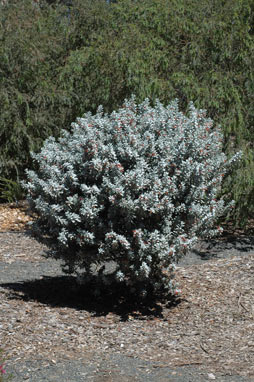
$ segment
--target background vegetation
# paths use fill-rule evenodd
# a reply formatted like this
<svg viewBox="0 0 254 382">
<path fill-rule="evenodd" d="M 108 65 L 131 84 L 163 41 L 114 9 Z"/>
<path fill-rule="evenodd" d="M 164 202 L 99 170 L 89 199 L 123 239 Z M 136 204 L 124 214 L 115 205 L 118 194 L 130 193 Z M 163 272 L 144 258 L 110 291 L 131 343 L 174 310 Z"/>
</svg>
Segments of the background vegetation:
<svg viewBox="0 0 254 382">
<path fill-rule="evenodd" d="M 122 0 L 110 4 L 101 0 L 74 0 L 70 3 L 44 2 L 36 3 L 31 0 L 13 0 L 1 7 L 0 22 L 0 176 L 6 180 L 1 183 L 3 193 L 11 190 L 21 198 L 15 187 L 8 187 L 8 180 L 18 182 L 23 178 L 25 168 L 32 167 L 29 151 L 38 151 L 45 139 L 50 135 L 57 136 L 62 128 L 70 128 L 70 123 L 87 111 L 95 112 L 101 103 L 107 113 L 119 107 L 125 98 L 134 93 L 140 103 L 146 96 L 153 100 L 158 97 L 165 104 L 177 97 L 183 110 L 191 99 L 197 108 L 205 108 L 209 117 L 222 126 L 224 133 L 224 148 L 228 156 L 241 148 L 244 154 L 241 166 L 225 179 L 222 191 L 225 199 L 236 199 L 236 209 L 231 217 L 237 225 L 244 224 L 254 211 L 254 24 L 254 0 Z"/>
</svg>

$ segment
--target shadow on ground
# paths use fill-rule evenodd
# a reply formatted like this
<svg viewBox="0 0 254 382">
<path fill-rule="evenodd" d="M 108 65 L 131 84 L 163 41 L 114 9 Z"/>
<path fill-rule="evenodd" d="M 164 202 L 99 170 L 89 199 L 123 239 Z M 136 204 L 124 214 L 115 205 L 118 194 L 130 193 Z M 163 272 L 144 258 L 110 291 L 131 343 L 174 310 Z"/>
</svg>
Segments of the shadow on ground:
<svg viewBox="0 0 254 382">
<path fill-rule="evenodd" d="M 254 236 L 247 237 L 242 235 L 238 236 L 232 235 L 225 233 L 223 236 L 215 239 L 205 240 L 201 240 L 197 247 L 191 250 L 190 254 L 200 260 L 200 265 L 204 261 L 216 259 L 225 258 L 228 256 L 229 252 L 241 255 L 247 254 L 254 251 Z M 180 261 L 181 265 L 185 263 L 184 257 L 182 262 Z"/>
<path fill-rule="evenodd" d="M 127 321 L 130 314 L 136 318 L 142 319 L 163 318 L 163 305 L 168 308 L 176 306 L 181 302 L 180 298 L 170 296 L 166 302 L 160 299 L 152 298 L 141 299 L 130 293 L 127 286 L 117 284 L 113 285 L 109 288 L 105 287 L 99 296 L 94 297 L 94 291 L 96 287 L 96 275 L 90 283 L 80 286 L 76 282 L 76 278 L 72 276 L 62 276 L 54 277 L 44 276 L 40 279 L 29 281 L 10 283 L 1 283 L 0 287 L 10 290 L 9 299 L 17 299 L 27 301 L 35 301 L 55 307 L 67 307 L 79 310 L 85 310 L 96 316 L 105 316 L 110 312 L 118 315 L 121 321 Z"/>
</svg>

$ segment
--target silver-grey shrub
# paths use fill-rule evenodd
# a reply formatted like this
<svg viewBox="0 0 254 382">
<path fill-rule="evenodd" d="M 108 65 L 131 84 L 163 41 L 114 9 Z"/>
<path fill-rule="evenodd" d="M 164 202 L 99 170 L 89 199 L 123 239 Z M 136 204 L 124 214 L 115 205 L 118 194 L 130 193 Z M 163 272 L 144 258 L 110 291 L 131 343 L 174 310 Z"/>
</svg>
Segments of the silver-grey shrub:
<svg viewBox="0 0 254 382">
<path fill-rule="evenodd" d="M 212 121 L 207 118 L 203 110 L 197 110 L 191 102 L 187 116 L 179 111 L 177 101 L 173 101 L 165 108 L 158 100 L 152 108 L 148 99 L 139 105 L 132 96 L 119 110 L 107 115 L 100 106 L 95 116 L 89 112 L 73 123 L 71 132 L 63 130 L 60 138 L 56 140 L 52 137 L 46 140 L 40 153 L 32 155 L 38 167 L 38 171 L 27 171 L 28 180 L 25 186 L 31 207 L 39 216 L 34 227 L 39 236 L 46 234 L 52 239 L 51 256 L 63 260 L 63 267 L 67 272 L 82 275 L 83 281 L 90 280 L 96 266 L 99 270 L 98 278 L 101 282 L 124 281 L 134 291 L 137 285 L 141 294 L 145 295 L 149 289 L 156 293 L 160 291 L 175 293 L 174 277 L 174 264 L 193 247 L 199 238 L 213 237 L 221 231 L 221 227 L 215 227 L 216 221 L 234 204 L 225 205 L 224 201 L 216 199 L 223 177 L 240 157 L 239 153 L 228 161 L 222 150 L 222 135 L 219 127 L 214 127 Z M 103 265 L 112 260 L 117 266 L 109 277 L 105 274 Z"/>
</svg>

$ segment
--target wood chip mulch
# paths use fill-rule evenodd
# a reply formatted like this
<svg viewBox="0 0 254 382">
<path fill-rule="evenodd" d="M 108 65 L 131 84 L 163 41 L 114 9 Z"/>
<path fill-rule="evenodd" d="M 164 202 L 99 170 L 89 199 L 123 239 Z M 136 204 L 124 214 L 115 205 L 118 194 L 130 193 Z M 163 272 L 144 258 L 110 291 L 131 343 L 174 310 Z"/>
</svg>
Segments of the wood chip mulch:
<svg viewBox="0 0 254 382">
<path fill-rule="evenodd" d="M 155 362 L 161 367 L 195 365 L 206 371 L 223 375 L 242 375 L 250 378 L 254 377 L 254 252 L 243 256 L 237 256 L 232 258 L 208 261 L 203 264 L 176 268 L 176 280 L 183 290 L 177 304 L 169 305 L 160 303 L 145 316 L 139 307 L 129 311 L 124 320 L 119 310 L 112 302 L 107 305 L 107 311 L 102 314 L 96 314 L 87 305 L 81 308 L 45 303 L 38 293 L 37 298 L 28 298 L 24 289 L 14 295 L 4 288 L 0 288 L 2 318 L 0 325 L 1 342 L 8 351 L 9 356 L 15 359 L 31 359 L 35 356 L 55 361 L 63 356 L 72 359 L 80 359 L 90 353 L 103 354 L 114 352 Z M 27 208 L 25 205 L 20 207 L 10 206 L 0 206 L 0 231 L 23 230 L 32 216 L 26 214 Z M 27 255 L 25 261 L 32 261 L 24 245 L 24 251 Z"/>
<path fill-rule="evenodd" d="M 22 201 L 18 203 L 8 203 L 0 204 L 0 232 L 17 231 L 22 231 L 28 228 L 28 223 L 33 220 L 32 214 L 30 214 L 28 205 L 26 201 Z"/>
</svg>

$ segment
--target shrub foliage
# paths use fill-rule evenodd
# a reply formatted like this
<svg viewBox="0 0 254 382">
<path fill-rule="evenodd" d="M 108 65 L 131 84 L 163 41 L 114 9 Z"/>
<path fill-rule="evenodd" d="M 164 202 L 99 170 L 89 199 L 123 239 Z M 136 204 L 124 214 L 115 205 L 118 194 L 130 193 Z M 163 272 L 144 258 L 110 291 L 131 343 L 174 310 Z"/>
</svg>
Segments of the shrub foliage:
<svg viewBox="0 0 254 382">
<path fill-rule="evenodd" d="M 232 202 L 226 206 L 223 199 L 217 200 L 216 196 L 224 175 L 238 158 L 238 153 L 228 162 L 222 150 L 222 135 L 219 128 L 214 127 L 211 120 L 206 118 L 204 111 L 195 109 L 190 103 L 189 117 L 180 112 L 176 101 L 165 107 L 157 100 L 152 108 L 148 100 L 138 105 L 133 98 L 126 100 L 120 111 L 105 115 L 100 107 L 95 115 L 88 113 L 73 123 L 71 132 L 63 130 L 59 141 L 52 137 L 46 141 L 40 153 L 33 155 L 38 171 L 27 171 L 28 181 L 25 185 L 32 210 L 40 216 L 33 227 L 39 237 L 45 234 L 52 239 L 51 256 L 64 261 L 64 269 L 70 273 L 75 272 L 83 274 L 84 281 L 91 280 L 95 265 L 99 268 L 98 279 L 105 283 L 113 281 L 125 282 L 132 287 L 142 286 L 141 294 L 173 291 L 172 277 L 174 265 L 196 242 L 199 237 L 211 237 L 219 233 L 221 229 L 214 226 L 217 219 L 232 207 Z M 107 277 L 104 271 L 105 263 L 113 260 L 116 264 L 116 270 Z"/>
</svg>

